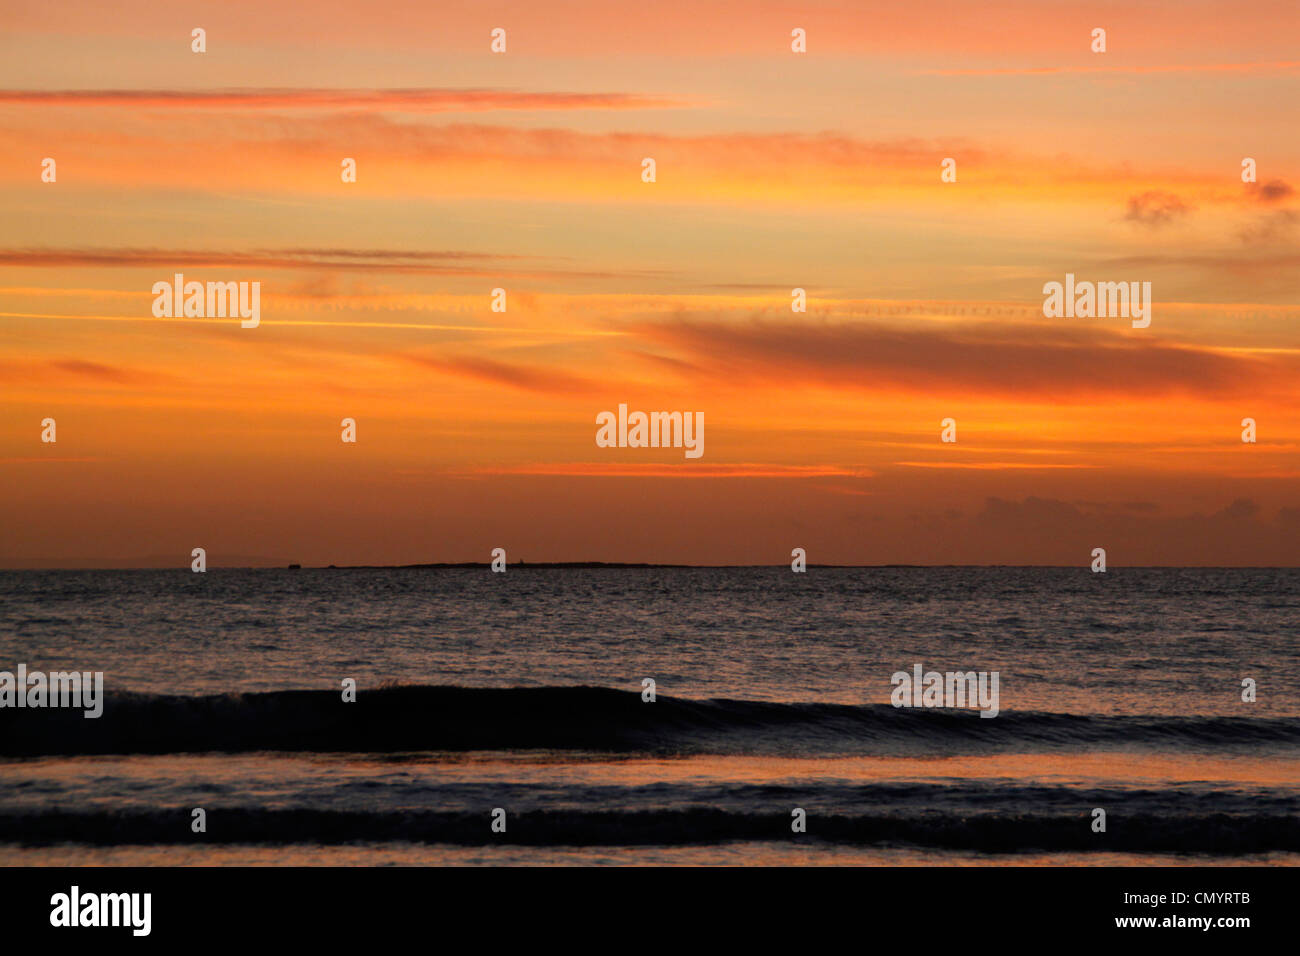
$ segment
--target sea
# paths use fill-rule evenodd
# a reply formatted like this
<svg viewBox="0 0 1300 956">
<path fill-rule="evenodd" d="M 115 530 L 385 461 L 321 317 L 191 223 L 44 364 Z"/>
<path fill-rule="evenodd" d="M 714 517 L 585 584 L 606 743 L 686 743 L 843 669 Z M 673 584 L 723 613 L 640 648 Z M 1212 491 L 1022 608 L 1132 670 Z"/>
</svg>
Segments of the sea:
<svg viewBox="0 0 1300 956">
<path fill-rule="evenodd" d="M 0 708 L 0 865 L 1188 865 L 1300 863 L 1300 569 L 939 567 L 769 568 L 511 566 L 502 574 L 483 567 L 0 571 L 0 670 L 103 672 L 105 698 L 99 719 L 72 708 Z M 922 671 L 998 673 L 998 714 L 990 719 L 971 706 L 894 707 L 894 674 Z"/>
</svg>

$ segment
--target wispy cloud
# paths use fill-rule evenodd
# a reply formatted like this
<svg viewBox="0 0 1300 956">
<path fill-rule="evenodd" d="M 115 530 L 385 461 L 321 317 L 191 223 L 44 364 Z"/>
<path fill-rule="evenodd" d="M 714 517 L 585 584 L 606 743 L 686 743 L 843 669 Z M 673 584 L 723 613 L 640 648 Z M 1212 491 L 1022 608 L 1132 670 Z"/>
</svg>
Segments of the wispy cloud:
<svg viewBox="0 0 1300 956">
<path fill-rule="evenodd" d="M 753 478 L 816 478 L 871 477 L 873 473 L 868 470 L 825 465 L 804 466 L 763 463 L 729 463 L 715 464 L 701 463 L 551 462 L 491 467 L 458 472 L 467 475 L 512 475 L 600 477 Z"/>
<path fill-rule="evenodd" d="M 25 383 L 50 387 L 112 384 L 126 387 L 146 385 L 167 381 L 171 377 L 161 372 L 72 357 L 54 358 L 20 358 L 0 362 L 0 374 L 7 383 Z"/>
<path fill-rule="evenodd" d="M 902 461 L 892 463 L 899 467 L 983 470 L 1042 470 L 1065 469 L 1088 469 L 1100 466 L 1080 463 L 1004 462 L 973 462 L 969 461 L 957 462 L 929 461 Z"/>
<path fill-rule="evenodd" d="M 463 356 L 446 357 L 416 354 L 403 354 L 401 358 L 422 367 L 448 374 L 532 392 L 555 394 L 595 393 L 609 387 L 604 383 L 587 377 L 558 370 L 507 362 L 483 357 Z"/>
<path fill-rule="evenodd" d="M 1296 356 L 1224 352 L 1126 336 L 1098 329 L 987 325 L 902 328 L 871 323 L 797 323 L 769 320 L 734 322 L 682 319 L 638 326 L 638 333 L 724 382 L 781 381 L 859 390 L 884 390 L 972 396 L 1005 396 L 1054 401 L 1085 396 L 1184 393 L 1205 396 L 1247 392 L 1257 394 L 1264 388 L 1290 390 L 1300 369 Z"/>
<path fill-rule="evenodd" d="M 1253 224 L 1242 228 L 1238 233 L 1239 238 L 1247 245 L 1269 245 L 1290 241 L 1300 229 L 1300 211 L 1280 209 L 1268 213 Z"/>
<path fill-rule="evenodd" d="M 540 257 L 458 251 L 311 249 L 254 250 L 250 251 L 127 248 L 119 249 L 0 249 L 0 266 L 46 267 L 217 268 L 251 268 L 297 270 L 322 270 L 423 275 L 522 277 L 555 277 L 601 279 L 659 275 L 653 270 L 626 272 L 556 268 L 540 265 L 520 267 L 520 263 L 541 263 Z M 515 263 L 505 267 L 493 263 Z"/>
<path fill-rule="evenodd" d="M 1151 65 L 1013 67 L 934 69 L 915 71 L 922 75 L 955 76 L 1020 76 L 1082 74 L 1150 74 L 1177 73 L 1274 73 L 1300 70 L 1300 59 L 1258 62 Z"/>
<path fill-rule="evenodd" d="M 1157 190 L 1150 190 L 1129 198 L 1124 218 L 1128 221 L 1151 227 L 1158 227 L 1166 225 L 1189 214 L 1192 208 L 1175 194 Z"/>
<path fill-rule="evenodd" d="M 374 89 L 263 88 L 257 89 L 185 90 L 136 89 L 100 90 L 0 90 L 0 105 L 29 105 L 42 107 L 118 107 L 129 109 L 321 110 L 359 112 L 408 112 L 421 113 L 580 110 L 628 110 L 683 107 L 688 104 L 679 99 L 624 93 L 534 92 L 514 90 L 418 88 L 397 89 Z"/>
<path fill-rule="evenodd" d="M 1295 194 L 1295 189 L 1288 183 L 1278 178 L 1264 183 L 1254 183 L 1246 185 L 1247 195 L 1258 202 L 1266 204 L 1279 202 L 1290 197 Z"/>
</svg>

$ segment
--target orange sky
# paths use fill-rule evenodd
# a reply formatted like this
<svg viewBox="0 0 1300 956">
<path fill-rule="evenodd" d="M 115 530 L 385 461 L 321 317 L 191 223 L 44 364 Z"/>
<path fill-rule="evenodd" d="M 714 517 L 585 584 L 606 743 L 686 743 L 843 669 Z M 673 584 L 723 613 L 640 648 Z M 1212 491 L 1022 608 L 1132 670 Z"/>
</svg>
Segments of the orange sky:
<svg viewBox="0 0 1300 956">
<path fill-rule="evenodd" d="M 1293 565 L 1300 563 L 1300 144 L 1295 127 L 1300 25 L 1293 3 L 1163 3 L 820 3 L 481 3 L 450 11 L 425 3 L 22 4 L 0 1 L 0 408 L 0 567 L 181 566 L 200 545 L 213 565 L 486 561 L 495 546 L 512 559 L 781 564 L 800 546 L 814 563 L 1089 563 L 1092 547 L 1106 547 L 1110 564 Z M 1153 323 L 1135 330 L 1125 318 L 1044 318 L 1042 286 L 1069 273 L 1083 280 L 1152 282 Z M 155 318 L 151 287 L 180 271 L 190 280 L 261 281 L 261 321 Z M 706 450 L 597 448 L 595 416 L 618 408 L 703 412 Z M 342 418 L 358 420 L 357 444 L 339 441 Z M 507 53 L 489 52 L 492 28 L 507 29 Z M 792 28 L 807 30 L 808 53 L 790 52 Z M 1242 157 L 1257 160 L 1258 183 L 1241 182 Z M 1093 27 L 1107 29 L 1107 53 L 1090 52 Z M 956 419 L 958 442 L 940 443 L 941 420 Z M 207 53 L 190 52 L 192 28 L 207 30 Z M 340 181 L 342 158 L 357 159 L 357 183 Z M 807 313 L 790 311 L 792 288 L 807 290 Z M 57 444 L 40 442 L 45 417 L 57 419 Z M 940 182 L 943 158 L 957 160 L 957 182 Z M 641 182 L 642 158 L 656 159 L 657 182 Z M 1245 417 L 1258 422 L 1258 442 L 1240 441 Z M 41 182 L 43 158 L 57 160 L 57 182 Z M 493 288 L 507 290 L 507 312 L 490 310 Z"/>
</svg>

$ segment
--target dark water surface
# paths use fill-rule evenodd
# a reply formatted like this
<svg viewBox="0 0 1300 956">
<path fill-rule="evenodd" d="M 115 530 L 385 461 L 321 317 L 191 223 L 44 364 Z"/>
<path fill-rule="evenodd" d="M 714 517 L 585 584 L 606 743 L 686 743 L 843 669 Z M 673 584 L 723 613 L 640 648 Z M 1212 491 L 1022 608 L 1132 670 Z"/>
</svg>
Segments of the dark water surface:
<svg viewBox="0 0 1300 956">
<path fill-rule="evenodd" d="M 1009 858 L 1050 862 L 1297 862 L 1300 852 L 1300 571 L 1288 569 L 1110 569 L 952 568 L 812 569 L 800 576 L 783 569 L 248 570 L 97 572 L 0 572 L 0 669 L 103 671 L 108 700 L 98 721 L 69 710 L 0 710 L 0 862 L 999 862 Z M 919 663 L 925 670 L 998 671 L 1000 714 L 991 720 L 968 711 L 890 707 L 891 675 Z M 190 831 L 192 808 L 208 811 L 208 833 Z M 807 834 L 791 833 L 792 809 L 807 811 Z M 342 679 L 357 680 L 358 702 L 341 701 Z M 507 832 L 491 832 L 490 812 L 506 809 Z M 1093 808 L 1107 810 L 1107 832 L 1092 832 Z M 641 701 L 642 679 L 656 681 L 657 701 Z M 1242 702 L 1242 679 L 1256 681 L 1258 700 Z"/>
</svg>

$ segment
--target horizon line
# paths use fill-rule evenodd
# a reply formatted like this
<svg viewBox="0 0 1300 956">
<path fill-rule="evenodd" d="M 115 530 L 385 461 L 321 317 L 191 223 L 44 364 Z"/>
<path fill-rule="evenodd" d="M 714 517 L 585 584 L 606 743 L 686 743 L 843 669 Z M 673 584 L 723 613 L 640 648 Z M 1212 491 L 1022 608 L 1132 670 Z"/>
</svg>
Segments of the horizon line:
<svg viewBox="0 0 1300 956">
<path fill-rule="evenodd" d="M 439 562 L 404 564 L 304 565 L 298 563 L 251 565 L 212 565 L 204 572 L 195 572 L 186 565 L 110 567 L 0 567 L 0 573 L 47 572 L 146 571 L 189 571 L 193 573 L 206 573 L 213 570 L 296 571 L 335 570 L 446 570 L 491 568 L 492 560 L 461 562 Z M 748 569 L 789 568 L 789 563 L 765 564 L 694 564 L 661 562 L 574 561 L 507 562 L 507 568 L 556 570 L 611 569 Z M 875 564 L 816 564 L 809 562 L 805 568 L 836 569 L 1090 569 L 1088 564 L 952 564 L 883 563 Z M 1300 565 L 1108 565 L 1106 573 L 1114 570 L 1300 570 Z"/>
</svg>

